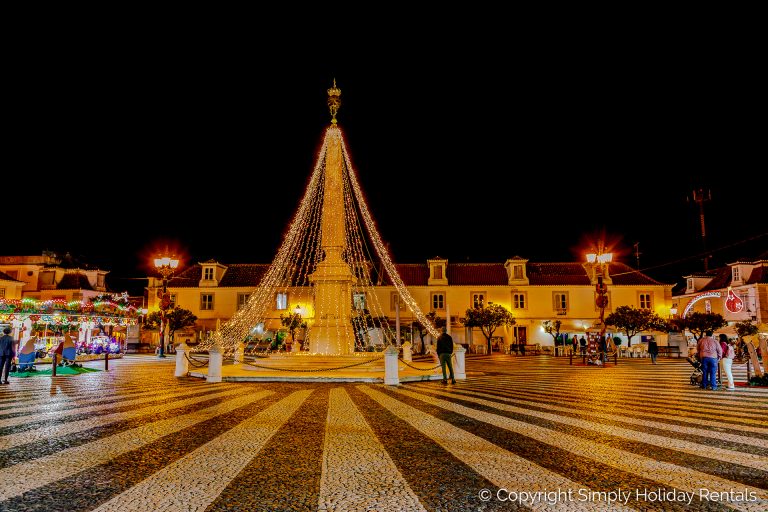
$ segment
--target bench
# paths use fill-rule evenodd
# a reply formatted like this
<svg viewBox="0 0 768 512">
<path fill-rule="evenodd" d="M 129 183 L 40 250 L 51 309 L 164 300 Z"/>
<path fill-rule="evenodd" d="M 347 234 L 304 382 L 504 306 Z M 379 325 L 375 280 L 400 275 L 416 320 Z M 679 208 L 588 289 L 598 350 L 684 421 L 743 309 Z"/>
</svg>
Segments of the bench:
<svg viewBox="0 0 768 512">
<path fill-rule="evenodd" d="M 524 353 L 527 355 L 539 355 L 542 351 L 540 344 L 524 344 Z M 520 344 L 511 344 L 509 347 L 509 354 L 516 353 L 514 354 L 523 353 L 520 349 Z"/>
<path fill-rule="evenodd" d="M 658 348 L 658 354 L 661 355 L 666 353 L 667 357 L 671 357 L 671 354 L 676 353 L 678 358 L 681 356 L 681 351 L 679 347 L 675 346 L 661 346 L 659 347 Z"/>
</svg>

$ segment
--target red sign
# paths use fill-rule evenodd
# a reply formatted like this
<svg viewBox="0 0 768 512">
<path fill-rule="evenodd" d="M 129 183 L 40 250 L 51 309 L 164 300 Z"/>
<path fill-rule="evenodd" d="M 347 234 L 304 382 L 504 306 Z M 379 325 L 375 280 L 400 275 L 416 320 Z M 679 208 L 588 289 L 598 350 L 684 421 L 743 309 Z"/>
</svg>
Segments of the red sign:
<svg viewBox="0 0 768 512">
<path fill-rule="evenodd" d="M 728 291 L 728 295 L 725 301 L 725 306 L 728 311 L 732 313 L 737 313 L 741 312 L 744 308 L 744 304 L 743 300 L 736 295 L 730 288 Z"/>
</svg>

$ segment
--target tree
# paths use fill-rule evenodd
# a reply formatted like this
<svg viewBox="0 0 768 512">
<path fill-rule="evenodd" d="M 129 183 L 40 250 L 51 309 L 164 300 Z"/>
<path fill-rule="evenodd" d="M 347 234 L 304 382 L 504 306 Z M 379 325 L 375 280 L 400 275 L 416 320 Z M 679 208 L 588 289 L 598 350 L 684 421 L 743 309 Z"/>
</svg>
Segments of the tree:
<svg viewBox="0 0 768 512">
<path fill-rule="evenodd" d="M 486 306 L 480 306 L 466 310 L 466 316 L 463 322 L 466 327 L 479 327 L 486 338 L 488 346 L 488 354 L 491 354 L 492 347 L 491 340 L 494 332 L 498 327 L 505 326 L 513 326 L 516 322 L 512 313 L 502 306 L 497 304 L 490 304 Z"/>
<path fill-rule="evenodd" d="M 295 331 L 300 328 L 304 330 L 307 326 L 306 322 L 303 321 L 300 312 L 288 312 L 290 313 L 280 315 L 281 324 L 286 327 L 291 337 L 292 345 L 295 341 Z M 289 306 L 287 310 L 291 311 Z"/>
<path fill-rule="evenodd" d="M 697 341 L 703 337 L 706 331 L 713 331 L 727 324 L 723 316 L 717 313 L 705 312 L 694 312 L 674 323 L 683 330 L 687 330 L 692 333 Z"/>
<path fill-rule="evenodd" d="M 168 334 L 170 338 L 173 338 L 174 333 L 178 330 L 195 324 L 197 317 L 190 311 L 179 307 L 175 307 L 166 311 L 165 316 L 168 326 Z M 145 328 L 152 329 L 159 329 L 161 323 L 162 315 L 161 311 L 154 311 L 147 316 Z"/>
<path fill-rule="evenodd" d="M 742 341 L 744 337 L 758 334 L 758 330 L 757 326 L 749 321 L 743 321 L 735 324 L 734 325 L 737 334 Z"/>
<path fill-rule="evenodd" d="M 638 309 L 632 306 L 618 306 L 616 310 L 608 315 L 605 319 L 605 324 L 610 325 L 622 331 L 628 337 L 628 347 L 630 347 L 632 337 L 642 331 L 651 329 L 666 330 L 666 321 L 650 309 Z"/>
<path fill-rule="evenodd" d="M 425 354 L 425 337 L 429 332 L 426 326 L 419 321 L 415 321 L 411 324 L 413 332 L 418 333 L 421 341 L 421 355 Z M 446 320 L 437 316 L 436 311 L 431 311 L 424 316 L 439 330 L 446 325 Z"/>
<path fill-rule="evenodd" d="M 553 337 L 554 343 L 556 346 L 560 335 L 560 330 L 562 323 L 560 320 L 545 320 L 543 324 L 544 331 Z"/>
</svg>

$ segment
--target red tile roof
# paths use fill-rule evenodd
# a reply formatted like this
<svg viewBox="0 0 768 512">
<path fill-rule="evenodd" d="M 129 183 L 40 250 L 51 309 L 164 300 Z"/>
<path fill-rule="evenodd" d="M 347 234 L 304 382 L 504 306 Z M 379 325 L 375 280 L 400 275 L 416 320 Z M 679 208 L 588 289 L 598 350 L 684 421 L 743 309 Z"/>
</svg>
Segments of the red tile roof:
<svg viewBox="0 0 768 512">
<path fill-rule="evenodd" d="M 746 284 L 768 283 L 768 267 L 764 266 L 758 266 L 753 269 L 749 278 Z"/>
<path fill-rule="evenodd" d="M 449 263 L 447 268 L 446 275 L 449 285 L 507 285 L 508 281 L 507 272 L 502 263 L 463 263 L 451 264 Z"/>
<path fill-rule="evenodd" d="M 663 285 L 663 283 L 657 281 L 637 270 L 623 263 L 609 263 L 609 272 L 613 285 Z"/>
<path fill-rule="evenodd" d="M 429 268 L 427 264 L 395 264 L 396 269 L 405 286 L 426 286 L 428 281 L 429 273 Z M 385 271 L 384 285 L 393 285 L 392 281 Z"/>
<path fill-rule="evenodd" d="M 22 282 L 8 275 L 1 271 L 0 272 L 0 280 L 18 282 Z"/>
<path fill-rule="evenodd" d="M 731 267 L 725 266 L 727 267 L 721 267 L 715 270 L 714 278 L 706 285 L 700 291 L 718 290 L 726 287 L 730 284 L 732 276 L 732 272 Z"/>
<path fill-rule="evenodd" d="M 534 263 L 528 262 L 526 270 L 530 285 L 591 285 L 590 280 L 582 264 L 574 262 L 562 263 Z"/>
<path fill-rule="evenodd" d="M 199 265 L 193 265 L 183 270 L 177 275 L 170 278 L 168 282 L 169 287 L 183 288 L 190 287 L 198 287 L 202 276 L 202 267 Z"/>
<path fill-rule="evenodd" d="M 270 266 L 269 264 L 233 264 L 228 266 L 227 270 L 219 283 L 220 287 L 239 287 L 258 286 L 261 280 L 268 270 Z"/>
<path fill-rule="evenodd" d="M 258 286 L 262 278 L 266 273 L 269 268 L 270 264 L 233 264 L 228 266 L 221 280 L 218 285 L 220 287 L 245 287 Z M 202 267 L 199 265 L 194 265 L 184 270 L 169 280 L 168 286 L 178 288 L 198 287 L 199 283 L 202 278 Z"/>
<path fill-rule="evenodd" d="M 495 286 L 503 286 L 508 284 L 507 272 L 503 263 L 449 263 L 446 271 L 446 275 L 449 285 L 466 286 L 476 285 Z M 531 285 L 591 285 L 590 280 L 582 264 L 577 262 L 557 263 L 529 263 L 527 265 L 527 274 Z M 218 285 L 224 287 L 240 287 L 257 286 L 269 268 L 269 264 L 231 264 L 227 269 Z M 658 285 L 662 284 L 622 263 L 612 263 L 610 267 L 611 277 L 615 285 Z M 427 286 L 429 277 L 429 267 L 427 263 L 420 264 L 395 264 L 396 269 L 405 286 Z M 199 264 L 186 269 L 169 281 L 170 287 L 197 287 L 202 276 L 202 269 Z M 393 281 L 385 273 L 382 285 L 391 286 Z"/>
</svg>

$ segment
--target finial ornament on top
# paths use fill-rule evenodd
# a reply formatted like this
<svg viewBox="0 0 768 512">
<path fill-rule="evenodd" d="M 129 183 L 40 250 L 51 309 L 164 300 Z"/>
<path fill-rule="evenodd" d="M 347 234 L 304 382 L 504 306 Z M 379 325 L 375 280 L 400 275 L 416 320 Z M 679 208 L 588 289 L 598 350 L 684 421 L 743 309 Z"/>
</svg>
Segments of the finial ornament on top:
<svg viewBox="0 0 768 512">
<path fill-rule="evenodd" d="M 327 101 L 332 118 L 331 124 L 337 124 L 336 115 L 340 107 L 341 103 L 340 97 L 341 93 L 341 89 L 337 88 L 335 78 L 334 78 L 333 82 L 333 86 L 327 90 L 328 94 L 328 99 Z"/>
</svg>

